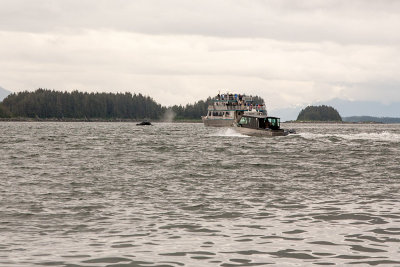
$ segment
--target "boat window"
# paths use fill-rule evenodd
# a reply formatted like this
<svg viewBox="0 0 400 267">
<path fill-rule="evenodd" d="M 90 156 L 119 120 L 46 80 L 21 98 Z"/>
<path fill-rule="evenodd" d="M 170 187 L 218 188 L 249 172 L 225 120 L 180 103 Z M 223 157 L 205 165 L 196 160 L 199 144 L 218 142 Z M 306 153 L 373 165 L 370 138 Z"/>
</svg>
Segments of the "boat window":
<svg viewBox="0 0 400 267">
<path fill-rule="evenodd" d="M 251 127 L 257 128 L 258 126 L 257 120 L 258 122 L 258 120 L 259 119 L 250 117 L 249 120 L 249 124 L 251 124 Z"/>
<path fill-rule="evenodd" d="M 264 129 L 266 128 L 266 119 L 262 118 L 261 117 L 258 121 L 259 123 L 258 127 L 259 125 L 259 128 Z"/>
<path fill-rule="evenodd" d="M 249 118 L 245 117 L 242 117 L 239 122 L 239 124 L 243 125 L 247 125 L 248 124 L 248 120 L 247 119 Z"/>
<path fill-rule="evenodd" d="M 249 127 L 253 127 L 257 128 L 258 127 L 257 123 L 256 118 L 248 117 L 242 117 L 240 121 L 239 120 L 239 124 L 243 125 L 247 125 Z"/>
<path fill-rule="evenodd" d="M 280 119 L 278 118 L 268 118 L 268 122 L 269 122 L 271 128 L 279 128 L 280 126 Z"/>
</svg>

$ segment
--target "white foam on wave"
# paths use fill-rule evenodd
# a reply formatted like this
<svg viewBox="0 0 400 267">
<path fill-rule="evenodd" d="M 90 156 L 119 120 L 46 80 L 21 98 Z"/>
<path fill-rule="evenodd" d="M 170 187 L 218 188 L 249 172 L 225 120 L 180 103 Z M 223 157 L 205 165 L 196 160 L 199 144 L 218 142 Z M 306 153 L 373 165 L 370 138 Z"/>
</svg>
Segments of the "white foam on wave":
<svg viewBox="0 0 400 267">
<path fill-rule="evenodd" d="M 213 136 L 230 137 L 249 137 L 249 136 L 241 134 L 235 131 L 234 129 L 230 128 L 220 128 L 222 129 L 218 129 L 218 131 L 210 135 Z"/>
<path fill-rule="evenodd" d="M 400 142 L 400 134 L 383 131 L 384 132 L 376 133 L 368 133 L 344 134 L 326 134 L 304 133 L 300 133 L 300 136 L 307 139 L 321 139 L 330 137 L 334 137 L 347 140 L 368 140 L 377 141 L 396 142 Z"/>
</svg>

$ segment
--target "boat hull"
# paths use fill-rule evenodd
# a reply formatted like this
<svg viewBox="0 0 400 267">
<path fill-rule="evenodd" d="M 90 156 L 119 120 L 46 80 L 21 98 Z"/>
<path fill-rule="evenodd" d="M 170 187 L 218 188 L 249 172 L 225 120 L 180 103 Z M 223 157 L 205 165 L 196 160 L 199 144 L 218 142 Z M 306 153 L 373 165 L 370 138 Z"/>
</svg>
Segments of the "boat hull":
<svg viewBox="0 0 400 267">
<path fill-rule="evenodd" d="M 286 133 L 283 129 L 276 130 L 268 129 L 256 129 L 241 127 L 234 127 L 235 131 L 236 131 L 242 134 L 250 136 L 265 136 L 269 137 L 278 136 L 283 136 L 287 135 L 287 131 Z"/>
<path fill-rule="evenodd" d="M 205 126 L 212 127 L 230 127 L 233 125 L 234 121 L 233 119 L 210 119 L 206 117 L 202 117 L 202 120 Z"/>
</svg>

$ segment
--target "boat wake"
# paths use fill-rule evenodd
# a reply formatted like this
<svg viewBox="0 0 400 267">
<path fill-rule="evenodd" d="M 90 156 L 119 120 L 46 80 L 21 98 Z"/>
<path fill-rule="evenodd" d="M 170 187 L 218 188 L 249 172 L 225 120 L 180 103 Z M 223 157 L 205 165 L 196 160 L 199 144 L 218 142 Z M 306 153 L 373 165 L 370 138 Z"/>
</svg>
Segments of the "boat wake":
<svg viewBox="0 0 400 267">
<path fill-rule="evenodd" d="M 344 134 L 325 134 L 303 133 L 298 134 L 303 138 L 308 139 L 317 139 L 332 138 L 332 137 L 340 139 L 349 140 L 365 140 L 374 141 L 395 142 L 400 142 L 400 134 L 396 133 L 394 133 L 383 131 L 385 132 L 375 133 L 368 133 Z"/>
<path fill-rule="evenodd" d="M 234 129 L 230 128 L 224 128 L 222 129 L 218 129 L 218 131 L 210 135 L 211 136 L 231 137 L 249 137 L 251 136 L 244 135 L 237 132 Z"/>
</svg>

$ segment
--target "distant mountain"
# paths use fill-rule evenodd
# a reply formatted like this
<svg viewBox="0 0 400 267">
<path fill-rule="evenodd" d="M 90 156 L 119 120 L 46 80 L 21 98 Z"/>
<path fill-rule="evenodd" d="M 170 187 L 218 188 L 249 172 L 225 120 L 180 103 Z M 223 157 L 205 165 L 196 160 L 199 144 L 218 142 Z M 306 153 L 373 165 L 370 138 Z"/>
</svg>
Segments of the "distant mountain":
<svg viewBox="0 0 400 267">
<path fill-rule="evenodd" d="M 399 102 L 386 105 L 379 102 L 369 101 L 350 101 L 336 98 L 328 101 L 318 102 L 321 104 L 332 106 L 337 109 L 342 117 L 359 116 L 385 117 L 400 117 L 400 104 Z"/>
<path fill-rule="evenodd" d="M 1 87 L 0 88 L 0 102 L 10 94 L 13 93 Z"/>
<path fill-rule="evenodd" d="M 311 105 L 325 105 L 334 107 L 339 113 L 343 117 L 361 116 L 380 117 L 391 117 L 393 118 L 400 117 L 400 103 L 398 102 L 393 103 L 386 105 L 379 102 L 369 101 L 355 101 L 345 100 L 336 98 L 331 100 L 325 101 L 316 102 Z M 304 107 L 297 107 L 277 109 L 272 109 L 268 111 L 269 114 L 275 116 L 280 117 L 282 121 L 295 120 L 301 110 L 308 105 L 304 105 Z"/>
<path fill-rule="evenodd" d="M 350 117 L 343 117 L 343 121 L 348 122 L 370 122 L 387 123 L 400 123 L 400 118 L 382 117 L 363 116 L 354 116 Z"/>
</svg>

